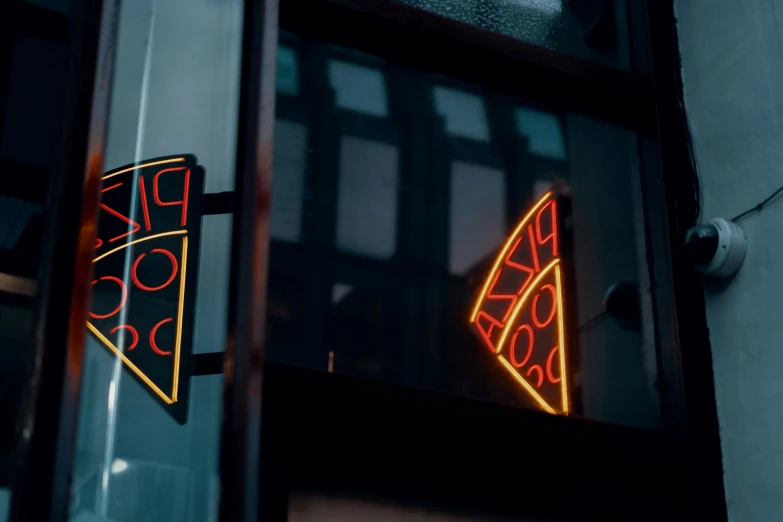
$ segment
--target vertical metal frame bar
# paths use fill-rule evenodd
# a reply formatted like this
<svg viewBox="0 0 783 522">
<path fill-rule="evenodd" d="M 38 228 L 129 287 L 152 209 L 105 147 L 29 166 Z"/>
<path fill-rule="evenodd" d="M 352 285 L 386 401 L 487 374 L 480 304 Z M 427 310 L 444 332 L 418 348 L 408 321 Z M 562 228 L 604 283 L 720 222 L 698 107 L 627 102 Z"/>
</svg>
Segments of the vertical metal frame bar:
<svg viewBox="0 0 783 522">
<path fill-rule="evenodd" d="M 647 250 L 655 317 L 658 328 L 658 349 L 659 387 L 665 430 L 684 440 L 683 461 L 687 483 L 693 485 L 684 492 L 685 514 L 690 519 L 727 520 L 720 440 L 712 370 L 712 360 L 701 279 L 694 277 L 684 252 L 684 234 L 697 217 L 694 202 L 693 167 L 690 155 L 686 116 L 682 105 L 679 54 L 673 0 L 645 0 L 631 3 L 629 18 L 633 35 L 634 57 L 639 67 L 650 67 L 653 72 L 656 106 L 658 144 L 640 136 L 639 150 L 648 242 Z"/>
<path fill-rule="evenodd" d="M 245 0 L 241 71 L 240 109 L 236 163 L 236 189 L 239 206 L 233 222 L 231 274 L 227 344 L 224 362 L 224 396 L 220 461 L 220 520 L 226 522 L 257 521 L 260 510 L 259 492 L 262 379 L 264 352 L 272 171 L 278 12 L 278 0 Z"/>
<path fill-rule="evenodd" d="M 27 383 L 19 420 L 19 443 L 10 519 L 16 522 L 63 520 L 67 517 L 71 471 L 78 418 L 78 406 L 85 337 L 85 320 L 91 296 L 89 291 L 106 126 L 114 59 L 119 0 L 84 0 L 70 3 L 68 15 L 68 69 L 65 113 L 57 165 L 46 207 L 48 215 L 39 274 L 34 336 Z"/>
</svg>

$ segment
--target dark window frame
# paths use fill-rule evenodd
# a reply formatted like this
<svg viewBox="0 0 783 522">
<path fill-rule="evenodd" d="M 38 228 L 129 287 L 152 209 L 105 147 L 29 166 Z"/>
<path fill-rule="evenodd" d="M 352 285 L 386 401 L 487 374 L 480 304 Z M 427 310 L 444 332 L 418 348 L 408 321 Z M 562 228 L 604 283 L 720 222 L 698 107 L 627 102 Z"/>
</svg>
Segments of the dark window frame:
<svg viewBox="0 0 783 522">
<path fill-rule="evenodd" d="M 656 313 L 656 325 L 665 324 L 656 337 L 664 433 L 654 435 L 616 426 L 597 427 L 595 423 L 546 419 L 533 412 L 514 412 L 515 423 L 528 425 L 527 438 L 542 445 L 541 432 L 568 439 L 578 433 L 582 453 L 603 456 L 604 470 L 592 463 L 595 484 L 587 488 L 600 501 L 580 508 L 582 515 L 621 519 L 623 512 L 639 520 L 663 516 L 684 520 L 696 513 L 705 514 L 698 504 L 709 498 L 707 512 L 726 520 L 717 424 L 710 371 L 711 362 L 700 287 L 687 277 L 689 269 L 682 262 L 680 243 L 686 218 L 678 213 L 676 203 L 683 190 L 673 183 L 671 172 L 688 159 L 678 144 L 685 137 L 677 91 L 665 86 L 668 78 L 677 78 L 677 64 L 671 59 L 674 24 L 672 6 L 667 2 L 628 2 L 635 67 L 652 77 L 616 70 L 547 50 L 387 0 L 281 0 L 281 28 L 438 73 L 635 130 L 639 136 L 640 171 L 645 211 L 646 239 Z M 379 427 L 410 422 L 410 414 L 423 400 L 438 402 L 437 409 L 458 416 L 473 407 L 467 401 L 332 375 L 327 379 L 309 372 L 268 363 L 262 458 L 266 453 L 268 466 L 262 468 L 262 483 L 271 488 L 272 477 L 288 477 L 292 491 L 304 485 L 293 477 L 299 474 L 312 479 L 308 466 L 331 471 L 316 479 L 319 489 L 332 481 L 345 493 L 365 488 L 350 478 L 368 471 L 359 456 L 347 457 L 355 448 L 341 443 L 339 433 L 360 432 L 391 444 L 394 438 Z M 315 451 L 302 451 L 296 433 L 317 429 L 318 423 L 297 422 L 286 409 L 296 411 L 297 419 L 342 419 L 344 424 L 324 434 L 343 459 L 338 461 Z M 355 421 L 374 404 L 344 397 L 311 405 L 314 394 L 344 393 L 350 388 L 357 395 L 373 396 L 387 407 L 377 427 Z M 433 457 L 433 446 L 411 442 L 408 451 L 415 456 L 397 455 L 397 461 L 384 461 L 399 474 L 415 469 L 416 464 Z M 491 499 L 495 506 L 503 506 L 503 500 L 474 480 L 472 492 L 446 493 L 441 507 Z M 387 484 L 374 493 L 413 498 L 426 490 Z M 283 514 L 289 491 L 279 484 L 274 486 L 280 497 L 269 498 L 268 513 Z M 636 464 L 626 472 L 623 485 L 604 477 L 610 469 L 619 470 L 625 458 Z M 424 432 L 448 436 L 439 424 L 424 416 L 415 417 Z M 500 422 L 508 413 L 484 404 L 485 423 Z M 473 471 L 485 476 L 503 472 L 504 466 L 484 463 Z M 570 454 L 570 470 L 591 465 L 579 451 Z M 605 508 L 621 490 L 630 498 L 640 490 L 645 491 L 632 502 L 616 502 L 615 508 Z M 610 447 L 592 437 L 592 430 L 605 430 L 616 438 Z M 503 70 L 519 70 L 518 77 L 535 79 L 527 84 L 514 79 L 504 82 Z M 479 430 L 464 425 L 460 441 L 478 440 Z M 693 386 L 710 386 L 686 397 L 682 382 L 689 382 L 693 374 Z M 695 342 L 699 352 L 683 356 L 683 341 Z M 452 470 L 426 476 L 449 483 Z M 552 500 L 543 489 L 535 489 L 531 497 Z M 645 457 L 655 454 L 660 458 L 641 464 Z M 663 234 L 650 234 L 654 228 L 669 230 Z M 672 334 L 672 339 L 661 343 L 660 336 Z M 404 34 L 404 42 L 389 37 Z M 290 401 L 277 403 L 276 395 Z M 287 458 L 281 447 L 291 448 Z M 576 515 L 564 507 L 562 514 Z M 290 422 L 291 431 L 280 428 Z M 600 491 L 614 491 L 605 497 Z"/>
</svg>

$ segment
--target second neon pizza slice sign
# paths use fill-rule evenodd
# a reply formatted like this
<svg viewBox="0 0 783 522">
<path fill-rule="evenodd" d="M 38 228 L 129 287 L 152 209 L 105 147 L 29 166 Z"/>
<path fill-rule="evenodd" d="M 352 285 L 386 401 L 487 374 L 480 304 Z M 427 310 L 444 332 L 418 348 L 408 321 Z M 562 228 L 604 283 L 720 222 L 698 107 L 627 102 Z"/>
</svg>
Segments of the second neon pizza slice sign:
<svg viewBox="0 0 783 522">
<path fill-rule="evenodd" d="M 564 199 L 548 191 L 522 217 L 496 256 L 479 292 L 469 320 L 486 348 L 497 357 L 498 362 L 541 409 L 550 413 L 568 415 L 570 408 L 567 360 L 568 318 L 564 305 L 564 287 L 566 279 L 564 272 L 561 226 L 561 209 Z"/>
<path fill-rule="evenodd" d="M 204 170 L 192 155 L 157 158 L 113 170 L 104 175 L 97 238 L 95 248 L 92 309 L 88 313 L 87 329 L 112 354 L 120 358 L 124 367 L 177 422 L 185 424 L 187 413 L 201 219 L 200 204 L 204 180 Z"/>
</svg>

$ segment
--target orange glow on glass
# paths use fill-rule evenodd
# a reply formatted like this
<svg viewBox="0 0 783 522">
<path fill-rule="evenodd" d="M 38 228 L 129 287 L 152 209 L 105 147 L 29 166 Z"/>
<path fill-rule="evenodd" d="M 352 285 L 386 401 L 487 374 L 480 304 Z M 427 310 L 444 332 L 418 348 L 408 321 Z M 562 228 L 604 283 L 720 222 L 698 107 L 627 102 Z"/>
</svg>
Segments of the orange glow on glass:
<svg viewBox="0 0 783 522">
<path fill-rule="evenodd" d="M 142 238 L 126 243 L 121 246 L 115 248 L 97 257 L 93 260 L 93 264 L 94 263 L 116 252 L 135 244 L 146 241 L 158 238 L 163 237 L 174 235 L 184 235 L 188 232 L 184 230 L 176 230 L 178 231 L 173 231 L 161 233 Z"/>
<path fill-rule="evenodd" d="M 149 342 L 151 347 L 154 352 L 160 355 L 170 355 L 173 353 L 170 351 L 165 351 L 160 349 L 157 345 L 155 338 L 158 328 L 162 325 L 166 323 L 171 322 L 175 319 L 171 318 L 167 318 L 162 320 L 153 326 L 150 332 L 149 337 Z"/>
<path fill-rule="evenodd" d="M 496 258 L 491 271 L 477 299 L 470 317 L 470 323 L 475 322 L 477 316 L 480 308 L 486 296 L 490 284 L 512 245 L 514 244 L 521 231 L 542 205 L 552 196 L 552 192 L 548 192 L 543 195 L 523 218 L 509 237 Z"/>
<path fill-rule="evenodd" d="M 117 326 L 110 330 L 110 334 L 114 334 L 120 329 L 125 329 L 129 331 L 132 335 L 133 339 L 131 345 L 127 350 L 131 351 L 137 346 L 139 336 L 137 331 L 134 327 L 130 325 L 123 324 Z"/>
<path fill-rule="evenodd" d="M 107 338 L 93 325 L 88 320 L 86 324 L 89 330 L 97 337 L 112 351 L 117 355 L 128 368 L 132 371 L 164 401 L 168 404 L 172 404 L 174 402 L 150 379 L 133 363 Z"/>
<path fill-rule="evenodd" d="M 185 157 L 179 157 L 181 158 L 176 158 L 145 163 L 135 166 L 131 167 L 109 174 L 100 179 L 105 180 L 134 170 L 157 165 L 180 162 L 179 163 L 185 162 Z"/>
<path fill-rule="evenodd" d="M 504 344 L 512 326 L 522 308 L 528 299 L 533 290 L 535 290 L 541 280 L 559 263 L 559 259 L 554 259 L 541 271 L 525 291 L 517 302 L 511 314 L 509 319 L 506 323 L 498 343 L 497 353 L 501 352 Z"/>
<path fill-rule="evenodd" d="M 158 248 L 151 251 L 153 253 L 161 253 L 167 256 L 172 264 L 172 270 L 168 279 L 162 284 L 156 287 L 149 287 L 140 282 L 137 275 L 137 269 L 139 262 L 146 256 L 146 252 L 141 254 L 132 265 L 131 273 L 132 279 L 135 285 L 142 290 L 150 292 L 161 290 L 170 284 L 176 276 L 178 269 L 178 265 L 175 256 L 166 249 Z"/>
<path fill-rule="evenodd" d="M 517 372 L 507 360 L 501 356 L 497 356 L 502 364 L 514 378 L 518 382 L 523 386 L 542 408 L 549 413 L 554 414 L 558 413 L 548 404 L 547 404 L 534 388 L 521 376 Z"/>
<path fill-rule="evenodd" d="M 188 237 L 184 236 L 182 239 L 182 258 L 180 284 L 180 289 L 178 301 L 178 317 L 175 346 L 173 377 L 172 398 L 176 403 L 178 396 L 179 374 L 181 354 L 182 329 L 183 323 L 184 306 L 187 263 L 187 259 Z"/>
<path fill-rule="evenodd" d="M 565 333 L 563 305 L 562 288 L 560 267 L 556 266 L 555 272 L 557 292 L 558 312 L 558 324 L 560 367 L 560 378 L 562 401 L 562 407 L 563 413 L 567 415 L 569 411 L 568 393 L 566 379 L 566 362 L 565 339 Z"/>
<path fill-rule="evenodd" d="M 99 315 L 92 312 L 93 311 L 88 311 L 89 316 L 95 319 L 105 319 L 111 317 L 120 311 L 124 306 L 127 300 L 128 294 L 127 288 L 123 281 L 116 277 L 112 276 L 105 276 L 91 282 L 91 286 L 94 286 L 97 282 L 107 280 L 115 282 L 120 285 L 121 291 L 121 301 L 117 308 L 110 313 L 105 315 Z"/>
<path fill-rule="evenodd" d="M 531 312 L 532 319 L 535 326 L 540 329 L 546 327 L 553 319 L 557 311 L 556 289 L 550 284 L 542 286 L 539 292 L 535 296 L 533 300 Z M 538 300 L 543 290 L 548 290 L 552 296 L 552 308 L 549 316 L 543 321 L 538 321 L 537 310 Z"/>
<path fill-rule="evenodd" d="M 186 169 L 185 167 L 175 167 L 173 168 L 163 169 L 156 174 L 153 179 L 153 197 L 156 204 L 160 206 L 182 206 L 181 223 L 182 227 L 186 226 L 187 218 L 188 196 L 190 173 L 190 169 Z M 170 172 L 182 171 L 185 170 L 184 183 L 183 199 L 169 202 L 165 202 L 160 199 L 158 190 L 160 177 L 163 173 Z"/>
<path fill-rule="evenodd" d="M 543 206 L 537 214 L 535 219 L 538 243 L 542 246 L 551 240 L 552 242 L 553 256 L 558 256 L 557 218 L 556 201 L 553 199 Z M 550 213 L 552 230 L 550 234 L 544 238 L 541 231 L 541 217 L 547 208 L 551 209 Z"/>
<path fill-rule="evenodd" d="M 528 324 L 523 324 L 517 329 L 512 338 L 509 352 L 511 363 L 515 368 L 519 368 L 525 365 L 528 361 L 533 353 L 535 337 L 532 329 Z M 524 359 L 522 362 L 517 362 L 515 354 L 516 342 L 520 331 L 525 330 L 528 334 L 528 349 Z"/>
</svg>

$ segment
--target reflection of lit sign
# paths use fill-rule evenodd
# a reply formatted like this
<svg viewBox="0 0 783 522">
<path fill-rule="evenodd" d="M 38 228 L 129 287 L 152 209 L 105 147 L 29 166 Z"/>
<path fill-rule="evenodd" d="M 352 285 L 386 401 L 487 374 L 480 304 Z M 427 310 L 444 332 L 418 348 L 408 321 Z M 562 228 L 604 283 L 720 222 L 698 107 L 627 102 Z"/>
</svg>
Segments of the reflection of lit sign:
<svg viewBox="0 0 783 522">
<path fill-rule="evenodd" d="M 566 361 L 566 317 L 563 300 L 563 273 L 559 207 L 564 202 L 549 192 L 539 199 L 519 223 L 498 254 L 477 298 L 470 319 L 483 342 L 520 386 L 529 393 L 540 407 L 550 413 L 569 414 L 569 402 Z"/>
<path fill-rule="evenodd" d="M 104 175 L 94 266 L 93 303 L 86 326 L 96 339 L 115 355 L 134 376 L 178 422 L 185 423 L 187 415 L 194 305 L 201 218 L 200 203 L 205 172 L 194 156 L 175 156 L 155 159 L 111 171 Z"/>
</svg>

